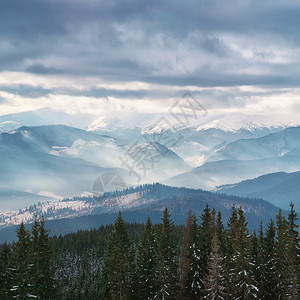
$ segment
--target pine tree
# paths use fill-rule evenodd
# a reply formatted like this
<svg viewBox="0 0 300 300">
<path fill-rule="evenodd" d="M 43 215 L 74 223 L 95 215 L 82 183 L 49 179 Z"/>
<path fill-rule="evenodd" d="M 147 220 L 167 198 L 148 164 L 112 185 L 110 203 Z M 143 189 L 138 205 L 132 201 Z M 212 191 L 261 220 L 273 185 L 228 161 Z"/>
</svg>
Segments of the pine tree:
<svg viewBox="0 0 300 300">
<path fill-rule="evenodd" d="M 29 233 L 26 229 L 23 221 L 17 228 L 17 236 L 18 240 L 13 250 L 13 255 L 11 256 L 10 269 L 12 277 L 12 283 L 11 290 L 13 298 L 22 300 L 27 299 L 31 299 L 37 296 L 33 294 L 33 280 L 32 275 L 33 259 L 31 249 L 31 242 Z"/>
<path fill-rule="evenodd" d="M 228 228 L 226 232 L 226 251 L 224 259 L 225 269 L 225 285 L 227 293 L 228 294 L 227 299 L 229 299 L 232 295 L 234 287 L 233 279 L 234 273 L 234 263 L 233 259 L 234 255 L 234 251 L 233 246 L 235 242 L 234 239 L 235 238 L 234 233 L 236 229 L 238 220 L 236 207 L 234 205 L 231 209 L 231 214 L 229 219 L 227 223 Z"/>
<path fill-rule="evenodd" d="M 216 230 L 218 238 L 220 250 L 221 255 L 224 257 L 226 253 L 226 236 L 224 226 L 222 222 L 222 215 L 220 211 L 217 213 L 216 226 Z"/>
<path fill-rule="evenodd" d="M 211 211 L 211 210 L 207 204 L 203 211 L 203 214 L 201 215 L 200 236 L 200 248 L 201 256 L 202 276 L 202 281 L 208 273 L 208 260 L 211 250 L 211 242 L 214 234 L 215 220 L 215 210 Z"/>
<path fill-rule="evenodd" d="M 282 214 L 281 208 L 276 217 L 276 225 L 277 233 L 275 253 L 275 258 L 276 268 L 278 271 L 278 299 L 280 300 L 285 298 L 286 293 L 288 273 L 287 252 L 287 245 L 288 241 L 287 240 L 288 236 L 287 229 L 287 222 L 285 218 Z"/>
<path fill-rule="evenodd" d="M 225 292 L 225 288 L 224 284 L 225 284 L 223 265 L 223 259 L 220 253 L 220 250 L 217 230 L 214 235 L 212 240 L 211 251 L 209 258 L 208 267 L 208 274 L 205 280 L 206 293 L 205 299 L 212 300 L 225 299 L 226 295 Z"/>
<path fill-rule="evenodd" d="M 153 299 L 155 294 L 155 268 L 156 258 L 155 254 L 156 248 L 155 234 L 152 223 L 149 217 L 148 218 L 144 228 L 138 248 L 138 253 L 136 265 L 136 280 L 138 281 L 137 288 L 137 299 Z"/>
<path fill-rule="evenodd" d="M 11 278 L 8 271 L 9 265 L 9 261 L 12 253 L 11 252 L 11 248 L 5 243 L 1 246 L 0 257 L 0 299 L 9 299 L 11 282 Z"/>
<path fill-rule="evenodd" d="M 227 285 L 228 295 L 229 299 L 249 299 L 256 298 L 256 288 L 251 281 L 250 270 L 250 240 L 246 222 L 242 208 L 240 207 L 237 212 L 235 208 L 234 210 L 233 208 L 231 218 L 229 222 L 230 228 L 229 226 L 230 244 L 230 248 L 232 252 L 229 256 L 228 272 L 228 276 Z"/>
<path fill-rule="evenodd" d="M 34 293 L 39 299 L 48 300 L 53 299 L 57 299 L 58 293 L 57 284 L 55 278 L 55 274 L 53 258 L 53 251 L 51 243 L 49 236 L 49 231 L 45 229 L 45 221 L 43 217 L 39 223 L 36 216 L 31 232 L 32 234 L 32 243 L 33 265 L 32 271 L 34 282 Z"/>
<path fill-rule="evenodd" d="M 110 238 L 105 257 L 104 274 L 105 285 L 107 289 L 105 293 L 108 299 L 119 299 L 121 300 L 130 299 L 132 292 L 133 261 L 134 257 L 132 247 L 129 238 L 126 225 L 122 217 L 121 211 L 114 223 L 114 228 Z"/>
<path fill-rule="evenodd" d="M 32 244 L 31 242 L 32 249 L 31 247 L 32 255 L 32 259 L 33 265 L 31 271 L 31 275 L 33 279 L 33 286 L 34 294 L 37 295 L 39 286 L 38 287 L 39 275 L 39 258 L 40 260 L 39 251 L 39 229 L 40 225 L 39 224 L 38 218 L 39 217 L 35 216 L 33 226 L 32 224 L 31 232 L 31 236 Z"/>
<path fill-rule="evenodd" d="M 160 224 L 158 241 L 157 248 L 156 279 L 157 287 L 156 291 L 155 298 L 164 300 L 169 299 L 176 299 L 176 292 L 178 289 L 177 282 L 178 284 L 178 268 L 177 257 L 178 253 L 177 248 L 174 230 L 174 224 L 171 219 L 171 215 L 166 207 L 163 213 L 162 224 Z"/>
<path fill-rule="evenodd" d="M 296 223 L 297 219 L 297 215 L 294 209 L 294 206 L 291 202 L 290 207 L 291 207 L 290 212 L 288 216 L 288 243 L 287 247 L 288 267 L 288 279 L 287 294 L 287 298 L 290 299 L 295 300 L 300 298 L 300 256 L 299 239 L 298 226 Z"/>
<path fill-rule="evenodd" d="M 180 282 L 181 288 L 181 299 L 198 299 L 203 294 L 204 286 L 202 278 L 201 260 L 201 256 L 199 244 L 200 240 L 199 233 L 199 228 L 195 214 L 193 216 L 191 211 L 189 211 L 188 216 L 186 223 L 182 245 L 181 272 L 181 278 Z"/>
<path fill-rule="evenodd" d="M 259 295 L 258 297 L 259 291 L 260 274 L 259 272 L 260 268 L 259 267 L 259 244 L 258 239 L 256 235 L 256 232 L 254 231 L 251 237 L 251 252 L 250 273 L 251 281 L 253 285 L 253 289 L 254 294 L 253 295 L 253 299 L 259 299 Z"/>
<path fill-rule="evenodd" d="M 279 275 L 276 266 L 275 251 L 276 247 L 275 242 L 275 236 L 276 234 L 274 221 L 271 219 L 268 225 L 264 241 L 264 250 L 263 255 L 264 253 L 265 276 L 265 282 L 263 294 L 261 299 L 279 299 L 280 293 L 278 289 L 279 282 L 278 281 Z"/>
<path fill-rule="evenodd" d="M 267 289 L 266 285 L 268 284 L 266 280 L 266 275 L 265 254 L 265 239 L 263 227 L 262 223 L 261 223 L 259 228 L 258 245 L 257 266 L 257 271 L 256 282 L 258 290 L 258 298 L 262 300 L 265 294 L 265 290 Z"/>
</svg>

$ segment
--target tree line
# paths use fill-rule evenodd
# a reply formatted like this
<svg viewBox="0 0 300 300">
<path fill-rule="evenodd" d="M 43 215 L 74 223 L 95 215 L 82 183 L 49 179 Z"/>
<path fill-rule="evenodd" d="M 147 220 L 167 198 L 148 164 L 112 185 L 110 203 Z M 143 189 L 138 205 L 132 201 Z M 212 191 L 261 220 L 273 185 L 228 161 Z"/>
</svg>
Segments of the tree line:
<svg viewBox="0 0 300 300">
<path fill-rule="evenodd" d="M 55 273 L 53 257 L 53 249 L 49 235 L 49 231 L 45 229 L 45 222 L 43 217 L 40 221 L 37 216 L 30 230 L 26 229 L 23 221 L 17 228 L 17 242 L 11 245 L 3 244 L 0 249 L 0 300 L 17 299 L 60 299 L 58 284 L 55 278 Z"/>
<path fill-rule="evenodd" d="M 146 223 L 137 247 L 133 246 L 129 238 L 125 223 L 120 212 L 115 222 L 113 231 L 107 248 L 103 270 L 104 289 L 102 295 L 103 299 L 202 299 L 292 299 L 296 300 L 300 299 L 300 259 L 299 236 L 296 223 L 297 217 L 292 203 L 287 220 L 280 210 L 275 220 L 270 220 L 265 230 L 260 226 L 258 233 L 249 234 L 243 208 L 232 207 L 226 230 L 222 223 L 221 213 L 210 209 L 207 205 L 200 219 L 200 225 L 195 215 L 191 211 L 188 215 L 181 247 L 178 247 L 174 233 L 175 226 L 171 219 L 171 215 L 167 208 L 164 211 L 158 234 L 156 235 L 149 217 Z"/>
<path fill-rule="evenodd" d="M 30 230 L 26 229 L 23 223 L 17 228 L 17 242 L 11 245 L 3 244 L 0 249 L 0 299 L 124 299 L 192 299 L 300 299 L 300 258 L 299 235 L 296 223 L 298 219 L 292 203 L 287 218 L 279 211 L 275 219 L 270 221 L 264 229 L 261 223 L 258 231 L 250 234 L 247 228 L 247 222 L 242 208 L 233 206 L 226 227 L 222 222 L 222 215 L 207 205 L 199 219 L 190 210 L 183 232 L 181 226 L 175 225 L 167 207 L 163 212 L 161 223 L 155 226 L 149 217 L 145 225 L 137 224 L 126 224 L 120 212 L 113 225 L 103 226 L 97 230 L 83 231 L 65 236 L 50 238 L 49 233 L 45 228 L 45 221 L 36 219 Z M 70 283 L 65 276 L 67 272 L 81 275 L 79 279 Z"/>
</svg>

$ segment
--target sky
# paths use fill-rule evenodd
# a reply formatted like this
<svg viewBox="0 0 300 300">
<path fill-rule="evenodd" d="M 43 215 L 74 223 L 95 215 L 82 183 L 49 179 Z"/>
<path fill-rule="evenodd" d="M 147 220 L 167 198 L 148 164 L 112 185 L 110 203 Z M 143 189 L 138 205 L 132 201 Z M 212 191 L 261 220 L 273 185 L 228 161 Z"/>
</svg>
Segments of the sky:
<svg viewBox="0 0 300 300">
<path fill-rule="evenodd" d="M 70 114 L 88 114 L 100 119 L 113 118 L 127 113 L 144 114 L 155 114 L 168 111 L 175 101 L 188 91 L 201 102 L 210 115 L 237 112 L 270 116 L 284 116 L 288 119 L 300 120 L 300 34 L 300 2 L 287 0 L 226 0 L 177 1 L 173 0 L 148 1 L 132 0 L 115 1 L 87 0 L 0 0 L 0 115 L 15 113 L 42 108 L 46 108 Z"/>
</svg>

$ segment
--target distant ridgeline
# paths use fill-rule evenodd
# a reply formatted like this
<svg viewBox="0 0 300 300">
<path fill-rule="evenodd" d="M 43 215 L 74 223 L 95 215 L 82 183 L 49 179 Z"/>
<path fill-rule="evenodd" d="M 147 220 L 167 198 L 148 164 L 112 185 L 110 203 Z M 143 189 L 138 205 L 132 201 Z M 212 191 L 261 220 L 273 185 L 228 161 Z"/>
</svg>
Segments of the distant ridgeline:
<svg viewBox="0 0 300 300">
<path fill-rule="evenodd" d="M 167 206 L 171 212 L 175 224 L 185 224 L 186 215 L 191 208 L 198 217 L 201 214 L 206 204 L 218 211 L 222 212 L 223 221 L 227 219 L 230 215 L 230 210 L 233 206 L 242 207 L 247 218 L 248 224 L 250 231 L 257 230 L 260 223 L 267 224 L 271 218 L 275 218 L 279 208 L 261 199 L 254 199 L 209 192 L 204 190 L 172 187 L 160 184 L 149 184 L 118 191 L 105 193 L 99 197 L 76 197 L 59 201 L 42 203 L 12 212 L 0 213 L 0 240 L 5 241 L 10 241 L 15 238 L 15 228 L 11 225 L 17 225 L 22 219 L 26 223 L 32 223 L 35 215 L 40 217 L 44 216 L 46 223 L 46 227 L 51 230 L 51 234 L 56 235 L 70 233 L 82 229 L 89 229 L 112 223 L 112 220 L 116 218 L 118 212 L 122 211 L 124 219 L 128 222 L 134 222 L 145 223 L 149 215 L 154 223 L 159 223 L 161 218 L 161 212 Z M 288 212 L 283 210 L 283 215 L 287 215 Z"/>
<path fill-rule="evenodd" d="M 97 229 L 79 231 L 75 233 L 49 238 L 49 232 L 44 230 L 44 221 L 34 223 L 30 230 L 26 230 L 22 223 L 17 229 L 18 241 L 12 245 L 3 244 L 0 248 L 0 299 L 25 298 L 29 295 L 43 299 L 141 299 L 164 299 L 168 300 L 199 299 L 300 299 L 300 258 L 299 235 L 296 224 L 297 218 L 293 204 L 286 218 L 281 211 L 264 226 L 260 225 L 257 233 L 250 234 L 243 208 L 232 207 L 225 228 L 221 213 L 206 205 L 198 219 L 192 211 L 187 213 L 185 226 L 173 224 L 173 216 L 167 208 L 160 212 L 160 224 L 153 225 L 151 219 L 147 218 L 146 224 L 125 223 L 122 214 L 118 212 L 114 225 L 101 226 Z"/>
</svg>

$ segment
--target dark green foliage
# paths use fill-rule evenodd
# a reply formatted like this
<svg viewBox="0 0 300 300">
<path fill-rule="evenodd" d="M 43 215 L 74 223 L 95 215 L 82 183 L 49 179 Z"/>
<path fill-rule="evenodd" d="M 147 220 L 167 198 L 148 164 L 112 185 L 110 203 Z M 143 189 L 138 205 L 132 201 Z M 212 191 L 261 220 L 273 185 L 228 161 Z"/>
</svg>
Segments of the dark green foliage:
<svg viewBox="0 0 300 300">
<path fill-rule="evenodd" d="M 51 242 L 50 243 L 49 232 L 45 228 L 45 222 L 43 217 L 39 223 L 36 218 L 32 228 L 32 258 L 33 264 L 32 273 L 34 285 L 33 287 L 34 293 L 37 297 L 37 299 L 41 299 L 45 300 L 52 299 L 56 299 L 58 296 L 58 290 L 55 278 L 55 273 L 53 259 L 53 250 Z"/>
<path fill-rule="evenodd" d="M 163 212 L 162 224 L 160 226 L 157 246 L 157 250 L 156 257 L 157 255 L 156 270 L 156 289 L 155 298 L 160 299 L 175 299 L 177 295 L 175 294 L 178 290 L 178 254 L 176 240 L 175 235 L 174 224 L 171 219 L 171 216 L 167 208 Z"/>
<path fill-rule="evenodd" d="M 30 299 L 51 300 L 60 299 L 58 292 L 55 277 L 52 246 L 49 236 L 49 232 L 45 230 L 43 218 L 40 222 L 36 217 L 31 231 L 27 230 L 22 222 L 17 229 L 17 234 L 18 240 L 11 248 L 8 244 L 3 244 L 0 249 L 0 299 Z"/>
<path fill-rule="evenodd" d="M 278 272 L 278 299 L 284 299 L 284 295 L 286 294 L 287 282 L 288 274 L 287 251 L 286 251 L 288 242 L 287 223 L 286 219 L 282 214 L 282 212 L 280 209 L 276 218 L 276 226 L 277 230 L 276 245 L 275 253 L 276 269 Z"/>
<path fill-rule="evenodd" d="M 203 211 L 203 213 L 201 217 L 200 234 L 200 250 L 201 256 L 202 276 L 202 280 L 208 273 L 208 261 L 211 250 L 211 242 L 214 234 L 215 228 L 215 220 L 214 215 L 216 214 L 212 212 L 208 205 L 207 204 Z"/>
<path fill-rule="evenodd" d="M 224 229 L 220 214 L 206 206 L 201 217 L 201 224 L 198 226 L 195 214 L 189 213 L 185 229 L 183 235 L 183 226 L 174 226 L 168 209 L 164 210 L 161 224 L 153 226 L 149 217 L 145 226 L 141 224 L 125 224 L 121 212 L 113 225 L 103 226 L 96 230 L 85 231 L 49 239 L 49 232 L 45 229 L 43 220 L 34 222 L 30 233 L 22 223 L 18 228 L 18 242 L 12 246 L 4 244 L 0 247 L 0 299 L 27 299 L 33 295 L 40 299 L 82 299 L 86 300 L 103 299 L 255 299 L 299 299 L 299 235 L 296 222 L 297 217 L 292 204 L 287 221 L 280 210 L 276 218 L 276 224 L 271 219 L 264 233 L 262 224 L 257 237 L 255 232 L 250 236 L 243 210 L 234 206 L 228 221 L 228 229 Z M 57 281 L 59 281 L 62 295 L 56 293 Z"/>
<path fill-rule="evenodd" d="M 220 253 L 223 255 L 221 256 L 225 256 L 226 252 L 226 235 L 223 223 L 222 222 L 222 216 L 220 210 L 217 214 L 216 223 L 216 231 L 218 238 L 220 250 Z"/>
<path fill-rule="evenodd" d="M 275 241 L 276 231 L 274 222 L 272 218 L 268 226 L 264 240 L 262 252 L 263 254 L 264 271 L 265 276 L 264 278 L 265 282 L 264 289 L 263 293 L 261 293 L 262 299 L 280 299 L 280 291 L 278 290 L 279 286 L 279 273 L 277 269 L 276 260 L 276 248 Z"/>
<path fill-rule="evenodd" d="M 155 295 L 155 281 L 156 259 L 156 247 L 155 232 L 150 218 L 148 218 L 143 231 L 138 248 L 137 252 L 136 271 L 136 279 L 137 283 L 136 288 L 136 295 L 137 299 L 153 299 Z"/>
<path fill-rule="evenodd" d="M 118 217 L 115 222 L 114 226 L 107 249 L 105 257 L 104 269 L 103 270 L 105 281 L 105 285 L 107 289 L 104 293 L 111 299 L 130 299 L 132 294 L 132 282 L 134 269 L 133 268 L 134 255 L 131 243 L 128 234 L 126 225 L 124 221 L 120 212 Z"/>
<path fill-rule="evenodd" d="M 299 233 L 297 229 L 298 227 L 296 224 L 297 219 L 298 219 L 294 209 L 294 205 L 291 203 L 291 208 L 290 212 L 288 216 L 288 232 L 287 230 L 288 236 L 287 252 L 288 272 L 288 276 L 287 291 L 288 299 L 292 299 L 295 300 L 300 298 L 300 258 L 299 237 Z"/>
<path fill-rule="evenodd" d="M 113 229 L 113 225 L 105 225 L 107 226 L 102 226 L 97 229 L 87 230 L 82 230 L 77 233 L 69 234 L 65 236 L 54 237 L 52 242 L 55 250 L 56 270 L 57 268 L 56 275 L 61 282 L 63 293 L 63 299 L 72 299 L 77 297 L 81 297 L 81 299 L 102 299 L 100 292 L 104 289 L 104 280 L 102 273 L 105 250 L 109 241 Z M 128 233 L 134 247 L 138 244 L 140 235 L 144 227 L 142 224 L 130 223 L 132 224 L 127 224 Z M 158 225 L 153 225 L 156 230 Z"/>
<path fill-rule="evenodd" d="M 225 299 L 226 295 L 225 288 L 225 282 L 223 264 L 223 258 L 220 252 L 219 242 L 217 230 L 212 238 L 211 252 L 209 256 L 208 267 L 208 274 L 205 279 L 206 296 L 205 299 L 212 300 L 218 300 Z"/>
<path fill-rule="evenodd" d="M 251 284 L 255 287 L 253 293 L 253 299 L 259 299 L 259 289 L 260 277 L 259 258 L 260 251 L 259 246 L 259 242 L 255 231 L 254 231 L 251 237 L 251 243 L 250 247 L 251 251 L 250 258 L 250 267 L 249 265 L 250 278 Z"/>
<path fill-rule="evenodd" d="M 200 243 L 200 234 L 196 216 L 190 211 L 187 219 L 182 245 L 182 254 L 180 267 L 181 273 L 181 279 L 180 283 L 181 291 L 181 299 L 198 299 L 203 294 L 204 286 L 203 281 L 203 277 L 201 265 L 201 255 L 199 243 Z"/>
<path fill-rule="evenodd" d="M 17 234 L 18 240 L 14 247 L 12 256 L 11 257 L 9 270 L 12 277 L 11 290 L 11 296 L 16 299 L 30 299 L 33 294 L 33 289 L 34 283 L 32 275 L 33 264 L 32 257 L 32 249 L 31 245 L 30 234 L 25 228 L 23 222 L 17 227 Z"/>
<path fill-rule="evenodd" d="M 256 289 L 253 285 L 251 281 L 250 270 L 250 264 L 251 260 L 250 253 L 250 240 L 246 222 L 242 208 L 237 208 L 239 209 L 233 208 L 232 211 L 232 215 L 229 222 L 229 232 L 230 252 L 228 253 L 227 264 L 227 269 L 228 275 L 227 284 L 226 289 L 227 287 L 228 295 L 229 299 L 249 299 L 256 298 Z"/>
<path fill-rule="evenodd" d="M 5 243 L 0 247 L 0 299 L 8 299 L 10 294 L 10 289 L 12 285 L 12 282 L 10 274 L 8 272 L 10 258 L 12 253 L 11 251 L 11 247 Z"/>
</svg>

